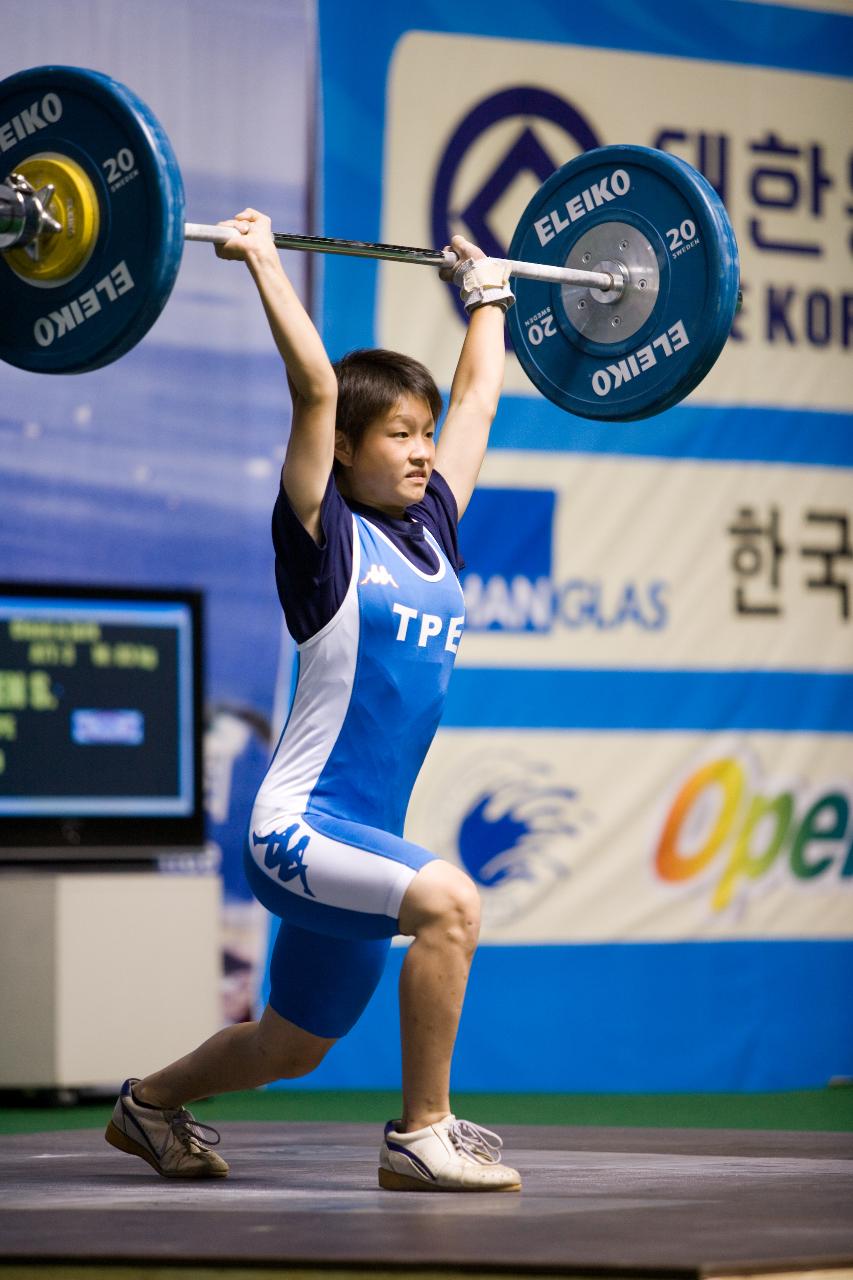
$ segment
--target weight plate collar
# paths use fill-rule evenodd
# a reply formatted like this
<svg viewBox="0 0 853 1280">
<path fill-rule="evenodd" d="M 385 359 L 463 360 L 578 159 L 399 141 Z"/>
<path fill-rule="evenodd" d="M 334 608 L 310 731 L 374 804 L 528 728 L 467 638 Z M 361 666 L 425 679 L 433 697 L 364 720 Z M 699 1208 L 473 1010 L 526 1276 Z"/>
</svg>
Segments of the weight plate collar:
<svg viewBox="0 0 853 1280">
<path fill-rule="evenodd" d="M 659 273 L 655 251 L 645 235 L 627 223 L 608 221 L 596 225 L 575 243 L 565 265 L 573 269 L 609 272 L 624 281 L 618 293 L 571 285 L 561 286 L 561 298 L 566 317 L 579 334 L 590 342 L 611 345 L 625 342 L 641 328 L 654 308 L 659 290 Z"/>
<path fill-rule="evenodd" d="M 89 258 L 71 280 L 32 282 L 18 278 L 0 254 L 0 282 L 5 304 L 0 317 L 0 357 L 17 366 L 37 372 L 67 373 L 93 370 L 122 356 L 142 338 L 159 315 L 175 283 L 183 247 L 184 203 L 181 175 L 168 138 L 149 108 L 129 88 L 100 73 L 72 67 L 44 66 L 19 73 L 0 83 L 0 162 L 5 173 L 37 154 L 53 153 L 83 170 L 98 200 L 99 224 Z"/>
<path fill-rule="evenodd" d="M 517 303 L 507 320 L 519 362 L 538 389 L 565 410 L 587 418 L 622 421 L 658 414 L 687 395 L 709 371 L 728 337 L 736 309 L 739 277 L 736 241 L 722 202 L 704 178 L 679 158 L 643 147 L 615 146 L 588 151 L 558 170 L 529 202 L 515 233 L 508 256 L 593 269 L 597 263 L 582 261 L 587 246 L 611 248 L 627 239 L 637 251 L 627 250 L 626 271 L 630 281 L 618 302 L 607 307 L 585 295 L 597 319 L 591 329 L 577 323 L 577 304 L 584 299 L 584 291 L 520 279 L 516 283 Z M 657 271 L 657 294 L 651 307 L 645 294 L 640 298 L 640 279 L 650 282 L 653 263 Z M 609 322 L 618 314 L 626 335 Z"/>
<path fill-rule="evenodd" d="M 18 277 L 30 284 L 50 288 L 74 279 L 85 266 L 96 246 L 100 220 L 100 209 L 97 194 L 85 171 L 68 157 L 49 153 L 39 153 L 18 163 L 15 172 L 37 191 L 53 190 L 44 208 L 58 222 L 61 230 L 40 236 L 21 248 L 7 250 L 6 261 Z"/>
</svg>

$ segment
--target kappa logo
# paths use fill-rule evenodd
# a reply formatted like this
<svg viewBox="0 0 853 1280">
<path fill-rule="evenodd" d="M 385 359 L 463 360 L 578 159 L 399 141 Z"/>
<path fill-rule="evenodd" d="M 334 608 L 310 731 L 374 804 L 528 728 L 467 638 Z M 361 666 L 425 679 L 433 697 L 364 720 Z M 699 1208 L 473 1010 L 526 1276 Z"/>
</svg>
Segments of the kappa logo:
<svg viewBox="0 0 853 1280">
<path fill-rule="evenodd" d="M 398 585 L 390 572 L 385 565 L 371 564 L 363 579 L 361 580 L 359 585 L 365 585 L 369 583 L 381 586 L 392 586 L 399 589 Z"/>
<path fill-rule="evenodd" d="M 252 839 L 255 846 L 265 847 L 264 864 L 269 871 L 276 872 L 279 880 L 284 884 L 298 878 L 307 897 L 315 897 L 308 884 L 307 875 L 308 867 L 304 860 L 305 853 L 310 842 L 310 835 L 301 834 L 299 839 L 294 842 L 294 838 L 300 830 L 298 823 L 294 823 L 283 832 L 272 831 L 264 837 L 252 832 Z"/>
</svg>

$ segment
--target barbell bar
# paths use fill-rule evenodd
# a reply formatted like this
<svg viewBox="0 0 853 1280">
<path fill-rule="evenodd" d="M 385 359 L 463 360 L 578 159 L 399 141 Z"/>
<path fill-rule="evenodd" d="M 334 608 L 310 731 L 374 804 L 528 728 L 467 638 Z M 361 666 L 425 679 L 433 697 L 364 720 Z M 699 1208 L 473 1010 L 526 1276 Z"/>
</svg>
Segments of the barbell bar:
<svg viewBox="0 0 853 1280">
<path fill-rule="evenodd" d="M 518 360 L 537 388 L 567 411 L 601 421 L 647 417 L 676 403 L 700 382 L 724 348 L 739 300 L 738 248 L 724 206 L 708 182 L 681 159 L 640 146 L 616 146 L 585 152 L 556 171 L 528 203 L 508 249 L 507 268 L 515 278 L 516 305 L 508 314 L 508 326 Z M 0 358 L 31 371 L 65 373 L 93 370 L 122 356 L 144 336 L 162 310 L 176 279 L 185 240 L 227 241 L 233 230 L 184 221 L 183 183 L 169 140 L 151 110 L 129 88 L 102 74 L 75 67 L 41 67 L 19 73 L 0 83 L 0 154 L 10 176 L 0 200 Z M 277 247 L 446 267 L 456 260 L 442 251 L 275 232 Z"/>
<path fill-rule="evenodd" d="M 46 211 L 55 194 L 55 187 L 50 183 L 37 192 L 22 174 L 12 173 L 8 179 L 8 185 L 0 185 L 0 250 L 31 245 L 42 237 L 62 232 L 63 226 Z M 290 233 L 273 232 L 272 237 L 277 249 L 335 254 L 423 265 L 439 269 L 452 269 L 458 260 L 454 252 Z M 621 292 L 623 282 L 620 276 L 609 273 L 585 271 L 555 267 L 529 262 L 502 260 L 509 275 L 526 278 L 593 287 L 603 291 Z M 234 236 L 234 230 L 212 224 L 184 223 L 184 240 L 224 245 Z"/>
<path fill-rule="evenodd" d="M 336 254 L 428 266 L 438 269 L 452 269 L 458 260 L 455 253 L 414 247 L 274 232 L 273 239 L 278 249 Z M 620 293 L 623 286 L 621 277 L 609 273 L 556 267 L 534 262 L 504 259 L 508 274 L 515 277 L 597 288 L 604 292 L 612 290 Z M 184 240 L 223 244 L 233 237 L 233 229 L 207 224 L 185 223 Z"/>
</svg>

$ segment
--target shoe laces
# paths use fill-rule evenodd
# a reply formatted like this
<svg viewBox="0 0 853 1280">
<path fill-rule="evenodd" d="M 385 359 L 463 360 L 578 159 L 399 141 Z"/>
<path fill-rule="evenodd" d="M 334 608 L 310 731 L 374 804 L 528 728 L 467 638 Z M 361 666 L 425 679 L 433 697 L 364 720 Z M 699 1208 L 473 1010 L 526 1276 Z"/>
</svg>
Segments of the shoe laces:
<svg viewBox="0 0 853 1280">
<path fill-rule="evenodd" d="M 180 1108 L 168 1115 L 168 1122 L 171 1130 L 175 1137 L 188 1151 L 192 1151 L 194 1147 L 200 1147 L 203 1151 L 209 1146 L 217 1146 L 221 1140 L 221 1136 L 215 1128 L 197 1121 L 189 1111 L 184 1108 Z"/>
<path fill-rule="evenodd" d="M 455 1120 L 448 1126 L 447 1133 L 456 1150 L 479 1163 L 488 1164 L 498 1164 L 501 1158 L 502 1139 L 492 1131 L 464 1120 Z"/>
</svg>

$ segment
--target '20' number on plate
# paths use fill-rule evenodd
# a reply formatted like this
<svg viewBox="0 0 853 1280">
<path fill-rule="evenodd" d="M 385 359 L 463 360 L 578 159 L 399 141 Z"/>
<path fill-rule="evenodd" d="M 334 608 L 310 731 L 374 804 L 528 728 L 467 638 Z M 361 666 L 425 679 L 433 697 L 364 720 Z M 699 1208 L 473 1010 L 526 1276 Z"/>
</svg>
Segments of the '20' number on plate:
<svg viewBox="0 0 853 1280">
<path fill-rule="evenodd" d="M 688 244 L 693 240 L 696 235 L 696 226 L 690 218 L 683 220 L 679 227 L 672 228 L 666 231 L 666 235 L 669 239 L 669 243 L 670 252 L 674 252 Z"/>
</svg>

